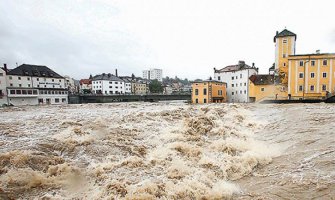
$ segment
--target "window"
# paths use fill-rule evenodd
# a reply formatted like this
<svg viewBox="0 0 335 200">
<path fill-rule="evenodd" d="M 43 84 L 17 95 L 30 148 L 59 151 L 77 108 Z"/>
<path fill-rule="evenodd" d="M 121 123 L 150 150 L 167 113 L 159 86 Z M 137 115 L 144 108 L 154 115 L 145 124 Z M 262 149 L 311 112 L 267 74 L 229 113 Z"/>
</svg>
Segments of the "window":
<svg viewBox="0 0 335 200">
<path fill-rule="evenodd" d="M 41 86 L 37 85 L 38 88 Z"/>
<path fill-rule="evenodd" d="M 284 68 L 286 65 L 286 63 L 283 63 Z"/>
<path fill-rule="evenodd" d="M 66 98 L 62 98 L 62 101 L 63 103 L 66 102 Z"/>
<path fill-rule="evenodd" d="M 311 66 L 315 66 L 315 60 L 312 60 L 311 62 Z"/>
<path fill-rule="evenodd" d="M 61 79 L 58 81 L 61 82 Z"/>
<path fill-rule="evenodd" d="M 219 75 L 218 78 L 219 82 L 221 79 L 221 77 Z"/>
<path fill-rule="evenodd" d="M 265 88 L 261 88 L 261 91 L 264 92 L 265 90 Z"/>
<path fill-rule="evenodd" d="M 22 87 L 22 84 L 19 84 L 19 87 Z"/>
<path fill-rule="evenodd" d="M 246 86 L 246 83 L 244 83 L 244 86 Z"/>
<path fill-rule="evenodd" d="M 240 83 L 240 86 L 242 86 L 242 83 Z"/>
<path fill-rule="evenodd" d="M 10 94 L 15 94 L 15 90 L 10 90 Z"/>
<path fill-rule="evenodd" d="M 198 103 L 198 99 L 194 100 L 197 102 L 195 103 Z"/>
<path fill-rule="evenodd" d="M 238 84 L 236 82 L 236 87 L 238 87 Z"/>
<path fill-rule="evenodd" d="M 327 77 L 327 73 L 324 72 L 323 74 L 323 78 L 326 78 Z"/>
<path fill-rule="evenodd" d="M 59 103 L 59 98 L 55 98 L 55 103 Z"/>
<path fill-rule="evenodd" d="M 304 66 L 304 61 L 300 61 L 299 64 L 299 66 Z"/>
<path fill-rule="evenodd" d="M 327 86 L 326 85 L 322 85 L 322 91 L 326 91 L 327 90 Z"/>
<path fill-rule="evenodd" d="M 36 95 L 37 95 L 37 90 L 33 90 L 33 94 Z"/>
<path fill-rule="evenodd" d="M 195 95 L 198 95 L 199 91 L 198 93 L 198 89 L 195 89 Z"/>
<path fill-rule="evenodd" d="M 39 81 L 39 78 L 37 78 L 37 81 Z"/>
<path fill-rule="evenodd" d="M 12 80 L 12 76 L 9 76 L 9 80 Z"/>
<path fill-rule="evenodd" d="M 240 90 L 240 94 L 242 94 L 242 90 Z"/>
<path fill-rule="evenodd" d="M 232 87 L 234 87 L 234 84 L 232 84 Z"/>
<path fill-rule="evenodd" d="M 244 94 L 246 94 L 246 90 L 244 90 Z"/>
<path fill-rule="evenodd" d="M 28 82 L 30 79 L 30 77 L 27 77 Z"/>
<path fill-rule="evenodd" d="M 314 85 L 311 85 L 310 87 L 310 91 L 314 91 Z"/>
<path fill-rule="evenodd" d="M 287 39 L 283 39 L 283 42 L 284 44 L 287 43 Z"/>
<path fill-rule="evenodd" d="M 26 94 L 25 95 L 27 94 L 27 90 L 22 90 L 22 94 Z"/>
<path fill-rule="evenodd" d="M 283 58 L 286 58 L 286 54 L 283 54 Z"/>
<path fill-rule="evenodd" d="M 0 76 L 3 76 L 3 73 L 0 73 Z"/>
<path fill-rule="evenodd" d="M 303 78 L 304 73 L 303 75 L 303 73 L 299 73 L 299 78 Z"/>
<path fill-rule="evenodd" d="M 240 74 L 240 78 L 242 78 L 242 74 Z"/>
<path fill-rule="evenodd" d="M 236 79 L 238 79 L 238 76 L 236 76 Z"/>
<path fill-rule="evenodd" d="M 11 88 L 13 85 L 11 82 L 10 84 Z"/>
<path fill-rule="evenodd" d="M 207 103 L 207 99 L 202 100 L 205 102 L 203 103 Z"/>
<path fill-rule="evenodd" d="M 21 80 L 21 77 L 18 77 L 18 80 Z"/>
<path fill-rule="evenodd" d="M 16 94 L 21 94 L 21 90 L 16 90 Z"/>
<path fill-rule="evenodd" d="M 31 87 L 29 83 L 28 86 L 29 87 Z"/>
<path fill-rule="evenodd" d="M 311 78 L 314 78 L 315 77 L 315 73 L 313 71 L 311 74 Z"/>
<path fill-rule="evenodd" d="M 206 95 L 207 95 L 207 89 L 205 87 L 203 90 L 203 94 Z"/>
<path fill-rule="evenodd" d="M 232 92 L 232 95 L 234 95 L 234 92 Z"/>
<path fill-rule="evenodd" d="M 54 82 L 54 79 L 52 79 L 52 82 Z"/>
<path fill-rule="evenodd" d="M 326 66 L 327 64 L 327 60 L 323 60 L 323 66 Z"/>
<path fill-rule="evenodd" d="M 221 96 L 222 94 L 222 90 L 218 90 L 218 95 Z"/>
<path fill-rule="evenodd" d="M 234 77 L 232 77 L 232 80 L 234 80 Z"/>
<path fill-rule="evenodd" d="M 303 85 L 299 85 L 299 91 L 303 91 Z"/>
</svg>

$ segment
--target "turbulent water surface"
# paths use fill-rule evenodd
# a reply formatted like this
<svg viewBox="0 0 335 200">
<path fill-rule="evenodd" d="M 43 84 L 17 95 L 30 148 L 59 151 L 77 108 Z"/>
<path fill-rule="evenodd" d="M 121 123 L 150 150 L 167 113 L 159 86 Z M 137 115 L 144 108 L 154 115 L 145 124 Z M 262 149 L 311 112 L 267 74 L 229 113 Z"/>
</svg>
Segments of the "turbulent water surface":
<svg viewBox="0 0 335 200">
<path fill-rule="evenodd" d="M 127 103 L 5 108 L 0 110 L 0 199 L 230 199 L 332 199 L 335 195 L 335 106 L 330 104 L 259 105 L 255 104 L 230 104 L 188 105 L 181 102 L 167 103 Z"/>
</svg>

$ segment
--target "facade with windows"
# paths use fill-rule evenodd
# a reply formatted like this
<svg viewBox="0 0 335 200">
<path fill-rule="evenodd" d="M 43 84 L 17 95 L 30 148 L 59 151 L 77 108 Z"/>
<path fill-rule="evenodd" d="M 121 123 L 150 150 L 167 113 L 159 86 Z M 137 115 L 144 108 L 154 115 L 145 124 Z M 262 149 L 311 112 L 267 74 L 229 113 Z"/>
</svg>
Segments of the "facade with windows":
<svg viewBox="0 0 335 200">
<path fill-rule="evenodd" d="M 149 80 L 153 80 L 157 79 L 158 81 L 162 82 L 163 79 L 161 78 L 163 78 L 162 69 L 152 69 L 148 70 L 143 70 L 143 78 Z"/>
<path fill-rule="evenodd" d="M 227 102 L 249 102 L 249 77 L 258 73 L 258 69 L 254 66 L 254 63 L 252 66 L 246 65 L 244 61 L 238 61 L 240 62 L 236 65 L 231 65 L 226 67 L 219 70 L 218 70 L 214 68 L 214 80 L 223 82 L 227 83 Z"/>
<path fill-rule="evenodd" d="M 7 95 L 6 84 L 7 86 L 6 81 L 6 71 L 4 69 L 0 68 L 0 106 L 4 105 L 2 104 L 6 104 L 8 103 L 7 100 Z"/>
<path fill-rule="evenodd" d="M 7 72 L 6 79 L 7 85 L 6 89 L 7 91 L 8 104 L 17 105 L 27 105 L 50 104 L 68 104 L 68 91 L 65 85 L 65 79 L 61 76 L 49 68 L 45 66 L 23 64 L 14 69 Z"/>
<path fill-rule="evenodd" d="M 335 91 L 335 53 L 331 54 L 323 54 L 317 53 L 315 54 L 297 55 L 293 55 L 289 56 L 288 60 L 289 64 L 288 75 L 288 94 L 291 99 L 319 99 L 325 98 L 330 95 L 334 95 Z"/>
<path fill-rule="evenodd" d="M 104 74 L 97 75 L 93 77 L 92 82 L 92 92 L 98 95 L 114 95 L 125 94 L 126 92 L 126 86 L 124 80 L 116 76 L 109 73 L 110 74 L 108 74 L 102 73 Z M 131 87 L 130 90 L 131 92 Z"/>
<path fill-rule="evenodd" d="M 206 81 L 193 82 L 192 85 L 192 103 L 196 104 L 217 103 L 222 103 L 226 102 L 227 98 L 226 83 L 213 80 L 208 80 Z"/>
</svg>

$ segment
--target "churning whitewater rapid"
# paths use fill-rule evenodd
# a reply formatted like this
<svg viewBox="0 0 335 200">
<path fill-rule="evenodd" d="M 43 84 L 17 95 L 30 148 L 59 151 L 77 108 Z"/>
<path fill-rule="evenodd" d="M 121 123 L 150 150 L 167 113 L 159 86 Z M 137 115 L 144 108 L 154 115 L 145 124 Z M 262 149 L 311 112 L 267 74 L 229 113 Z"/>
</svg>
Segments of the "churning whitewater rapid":
<svg viewBox="0 0 335 200">
<path fill-rule="evenodd" d="M 334 127 L 335 106 L 324 104 L 303 105 L 214 104 L 206 105 L 190 105 L 178 102 L 166 103 L 127 103 L 29 107 L 0 108 L 0 199 L 159 199 L 227 199 L 231 198 L 250 199 L 267 199 L 286 198 L 290 199 L 319 198 L 330 199 L 335 196 L 335 156 Z"/>
</svg>

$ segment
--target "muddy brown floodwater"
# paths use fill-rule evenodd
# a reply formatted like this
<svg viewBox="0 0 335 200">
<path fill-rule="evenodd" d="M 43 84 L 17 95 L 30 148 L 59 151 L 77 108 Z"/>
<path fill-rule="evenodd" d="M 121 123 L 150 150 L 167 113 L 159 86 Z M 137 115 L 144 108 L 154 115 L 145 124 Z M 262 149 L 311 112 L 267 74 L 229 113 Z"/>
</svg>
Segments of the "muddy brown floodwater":
<svg viewBox="0 0 335 200">
<path fill-rule="evenodd" d="M 126 103 L 53 106 L 0 108 L 0 199 L 314 199 L 334 199 L 335 193 L 335 106 L 331 104 L 301 104 L 279 105 L 233 104 L 188 105 L 181 102 L 164 102 L 160 103 Z"/>
</svg>

